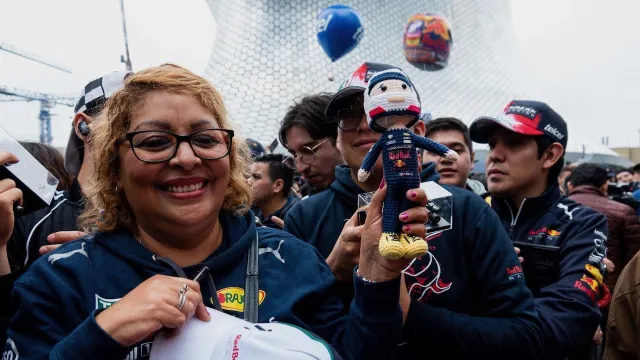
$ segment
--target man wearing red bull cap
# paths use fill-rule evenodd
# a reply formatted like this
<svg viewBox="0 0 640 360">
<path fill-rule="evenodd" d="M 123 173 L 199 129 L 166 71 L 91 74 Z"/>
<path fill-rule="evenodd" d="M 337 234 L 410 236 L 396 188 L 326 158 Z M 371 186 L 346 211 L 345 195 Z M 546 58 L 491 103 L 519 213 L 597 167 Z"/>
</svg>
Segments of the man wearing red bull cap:
<svg viewBox="0 0 640 360">
<path fill-rule="evenodd" d="M 540 272 L 539 268 L 528 275 L 526 267 L 527 257 L 524 258 L 525 276 L 535 298 L 535 305 L 541 322 L 545 350 L 544 359 L 555 359 L 574 358 L 588 352 L 594 332 L 598 327 L 600 316 L 597 304 L 598 290 L 594 283 L 600 284 L 605 267 L 602 260 L 606 256 L 607 222 L 604 216 L 561 195 L 557 177 L 563 166 L 568 135 L 567 126 L 563 118 L 545 103 L 533 101 L 511 101 L 497 117 L 482 117 L 475 120 L 470 127 L 471 140 L 478 143 L 488 143 L 490 150 L 486 158 L 487 183 L 491 197 L 490 202 L 512 240 L 525 243 L 551 246 L 558 258 L 556 279 L 532 286 L 530 281 Z M 592 269 L 597 269 L 600 273 L 594 275 Z"/>
</svg>

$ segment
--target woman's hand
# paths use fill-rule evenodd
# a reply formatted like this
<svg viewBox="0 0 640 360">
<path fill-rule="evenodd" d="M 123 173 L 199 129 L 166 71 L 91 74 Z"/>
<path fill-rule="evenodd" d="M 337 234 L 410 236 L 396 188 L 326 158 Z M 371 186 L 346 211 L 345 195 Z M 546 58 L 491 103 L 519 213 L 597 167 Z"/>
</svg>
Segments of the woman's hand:
<svg viewBox="0 0 640 360">
<path fill-rule="evenodd" d="M 359 272 L 362 277 L 377 282 L 381 282 L 393 279 L 399 276 L 401 272 L 409 263 L 410 259 L 390 260 L 386 259 L 381 256 L 378 249 L 379 240 L 382 233 L 382 203 L 385 197 L 387 189 L 384 179 L 381 188 L 376 191 L 369 206 L 366 220 L 362 232 Z M 428 212 L 426 208 L 427 198 L 426 193 L 421 189 L 413 189 L 406 193 L 407 199 L 415 203 L 415 207 L 411 208 L 400 215 L 399 220 L 404 223 L 403 228 L 403 233 L 416 235 L 422 238 L 426 237 L 426 229 L 424 225 L 428 218 Z"/>
<path fill-rule="evenodd" d="M 156 275 L 139 285 L 116 303 L 99 314 L 96 318 L 98 325 L 113 338 L 123 346 L 131 346 L 149 337 L 162 328 L 177 328 L 182 326 L 194 315 L 201 320 L 209 322 L 210 316 L 202 301 L 199 283 L 188 279 L 160 275 Z M 189 289 L 185 292 L 186 300 L 181 310 L 178 309 L 181 288 L 186 284 Z"/>
</svg>

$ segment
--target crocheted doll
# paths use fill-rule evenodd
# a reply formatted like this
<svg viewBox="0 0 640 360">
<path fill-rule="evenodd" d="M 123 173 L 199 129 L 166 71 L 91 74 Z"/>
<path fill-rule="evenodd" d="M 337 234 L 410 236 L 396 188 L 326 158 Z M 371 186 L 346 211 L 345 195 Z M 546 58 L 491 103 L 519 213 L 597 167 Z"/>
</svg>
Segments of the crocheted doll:
<svg viewBox="0 0 640 360">
<path fill-rule="evenodd" d="M 398 69 L 391 69 L 376 73 L 370 79 L 364 95 L 364 107 L 370 129 L 383 134 L 368 152 L 358 173 L 358 181 L 363 182 L 367 179 L 380 153 L 382 152 L 384 175 L 387 185 L 387 192 L 383 207 L 383 233 L 379 241 L 379 250 L 382 256 L 388 259 L 413 258 L 424 255 L 428 249 L 427 242 L 418 236 L 401 233 L 402 225 L 398 215 L 414 206 L 406 197 L 407 190 L 420 187 L 420 176 L 418 170 L 418 162 L 417 147 L 454 161 L 458 159 L 458 154 L 441 144 L 413 133 L 408 129 L 417 122 L 421 109 L 419 97 L 413 85 L 405 73 Z"/>
</svg>

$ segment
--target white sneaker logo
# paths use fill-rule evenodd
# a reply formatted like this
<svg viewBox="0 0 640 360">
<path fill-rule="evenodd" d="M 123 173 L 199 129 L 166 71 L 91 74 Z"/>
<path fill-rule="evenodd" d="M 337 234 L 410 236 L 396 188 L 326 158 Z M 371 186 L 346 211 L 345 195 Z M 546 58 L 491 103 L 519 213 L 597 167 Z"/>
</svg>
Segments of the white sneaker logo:
<svg viewBox="0 0 640 360">
<path fill-rule="evenodd" d="M 278 247 L 275 250 L 269 247 L 263 248 L 259 248 L 259 255 L 261 255 L 267 253 L 272 253 L 277 259 L 283 263 L 285 263 L 285 261 L 281 256 L 279 252 L 281 246 L 284 242 L 284 240 L 280 240 Z"/>
<path fill-rule="evenodd" d="M 53 254 L 48 257 L 48 259 L 49 263 L 53 265 L 57 260 L 68 258 L 78 253 L 83 255 L 88 259 L 89 259 L 88 255 L 83 246 L 87 243 L 83 242 L 80 249 L 78 249 L 65 253 L 57 254 Z"/>
</svg>

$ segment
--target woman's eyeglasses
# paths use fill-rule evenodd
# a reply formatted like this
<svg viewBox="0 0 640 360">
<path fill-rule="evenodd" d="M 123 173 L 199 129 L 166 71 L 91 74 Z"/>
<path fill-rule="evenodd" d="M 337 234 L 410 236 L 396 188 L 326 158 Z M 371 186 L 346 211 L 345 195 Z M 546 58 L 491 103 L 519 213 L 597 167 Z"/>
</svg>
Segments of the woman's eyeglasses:
<svg viewBox="0 0 640 360">
<path fill-rule="evenodd" d="M 295 168 L 296 162 L 300 161 L 307 164 L 310 164 L 314 162 L 316 157 L 315 150 L 330 139 L 331 138 L 326 138 L 326 139 L 312 147 L 302 146 L 295 155 L 287 155 L 283 161 L 283 165 L 284 164 L 290 167 Z"/>
<path fill-rule="evenodd" d="M 187 135 L 179 135 L 168 131 L 154 130 L 139 131 L 127 133 L 124 140 L 119 140 L 118 145 L 128 141 L 135 156 L 141 161 L 148 163 L 158 163 L 167 161 L 173 158 L 182 142 L 188 142 L 195 155 L 202 159 L 211 160 L 221 159 L 230 153 L 234 131 L 225 129 L 203 129 Z"/>
</svg>

